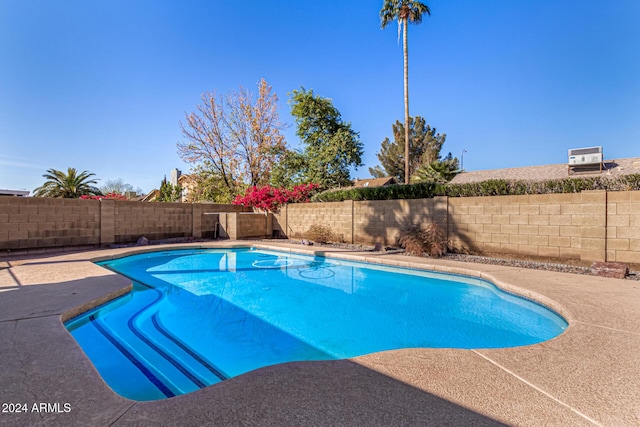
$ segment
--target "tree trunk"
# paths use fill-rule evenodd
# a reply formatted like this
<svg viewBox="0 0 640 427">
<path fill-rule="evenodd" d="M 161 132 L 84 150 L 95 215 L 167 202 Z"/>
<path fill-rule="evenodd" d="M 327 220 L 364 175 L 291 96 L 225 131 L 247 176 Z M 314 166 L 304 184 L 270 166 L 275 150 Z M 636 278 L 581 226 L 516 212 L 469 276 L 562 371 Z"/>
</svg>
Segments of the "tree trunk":
<svg viewBox="0 0 640 427">
<path fill-rule="evenodd" d="M 403 27 L 403 40 L 404 62 L 404 94 L 405 116 L 405 179 L 404 177 L 405 184 L 409 184 L 410 180 L 410 173 L 409 166 L 410 162 L 409 157 L 409 108 L 408 85 L 408 21 L 406 17 L 403 20 L 404 29 Z"/>
</svg>

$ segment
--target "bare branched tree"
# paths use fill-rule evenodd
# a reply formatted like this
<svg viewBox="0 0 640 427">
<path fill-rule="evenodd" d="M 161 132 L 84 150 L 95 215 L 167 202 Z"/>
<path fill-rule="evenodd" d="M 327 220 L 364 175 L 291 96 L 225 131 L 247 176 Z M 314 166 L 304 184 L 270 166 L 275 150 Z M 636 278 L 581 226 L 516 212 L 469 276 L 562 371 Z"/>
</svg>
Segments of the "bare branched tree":
<svg viewBox="0 0 640 427">
<path fill-rule="evenodd" d="M 122 178 L 118 178 L 114 180 L 108 180 L 101 186 L 99 188 L 103 194 L 115 193 L 124 195 L 128 193 L 142 194 L 143 193 L 142 189 L 138 187 L 134 188 L 132 184 L 126 183 Z"/>
<path fill-rule="evenodd" d="M 247 89 L 241 87 L 238 91 L 220 97 L 214 92 L 209 92 L 202 95 L 202 103 L 197 106 L 197 111 L 186 115 L 186 122 L 181 124 L 184 141 L 178 143 L 178 150 L 182 159 L 197 168 L 208 170 L 219 178 L 230 191 L 235 192 L 243 185 L 263 185 L 268 183 L 272 167 L 286 148 L 284 138 L 280 132 L 283 128 L 277 110 L 277 96 L 262 78 L 258 84 L 258 93 L 257 97 Z"/>
</svg>

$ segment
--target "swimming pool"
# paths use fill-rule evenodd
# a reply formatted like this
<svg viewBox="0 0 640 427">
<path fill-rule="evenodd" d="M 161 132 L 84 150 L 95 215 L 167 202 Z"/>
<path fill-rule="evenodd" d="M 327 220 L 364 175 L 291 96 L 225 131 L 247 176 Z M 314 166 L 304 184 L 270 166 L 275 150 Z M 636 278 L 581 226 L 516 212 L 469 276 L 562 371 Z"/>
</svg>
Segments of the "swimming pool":
<svg viewBox="0 0 640 427">
<path fill-rule="evenodd" d="M 113 390 L 133 400 L 156 400 L 190 392 L 264 366 L 293 361 L 342 359 L 384 350 L 421 347 L 474 348 L 496 348 L 528 345 L 554 338 L 567 327 L 567 322 L 556 313 L 536 303 L 502 291 L 486 281 L 468 277 L 255 249 L 198 249 L 145 253 L 99 263 L 132 279 L 134 284 L 132 292 L 67 322 L 66 326 Z"/>
</svg>

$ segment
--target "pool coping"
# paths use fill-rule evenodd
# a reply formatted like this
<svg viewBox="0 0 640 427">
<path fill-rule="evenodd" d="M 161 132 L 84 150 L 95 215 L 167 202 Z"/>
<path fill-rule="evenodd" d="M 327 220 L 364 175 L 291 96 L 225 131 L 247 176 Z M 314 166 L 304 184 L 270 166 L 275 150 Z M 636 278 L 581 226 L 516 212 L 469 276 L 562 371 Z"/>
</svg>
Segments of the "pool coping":
<svg viewBox="0 0 640 427">
<path fill-rule="evenodd" d="M 228 242 L 183 244 L 95 250 L 69 254 L 4 260 L 10 267 L 0 270 L 0 354 L 5 368 L 0 375 L 1 402 L 50 403 L 48 410 L 24 413 L 0 413 L 1 424 L 82 425 L 93 419 L 97 424 L 122 425 L 145 423 L 199 425 L 204 423 L 260 425 L 287 424 L 374 424 L 383 425 L 449 421 L 491 425 L 640 425 L 640 337 L 636 325 L 640 324 L 640 286 L 637 282 L 519 268 L 320 247 L 308 247 L 276 242 Z M 92 263 L 129 254 L 170 249 L 255 246 L 255 247 L 466 275 L 485 279 L 510 292 L 530 298 L 559 312 L 570 324 L 565 332 L 552 340 L 532 346 L 492 350 L 407 349 L 376 353 L 344 361 L 291 363 L 260 369 L 190 394 L 163 401 L 135 402 L 119 397 L 107 387 L 61 322 L 129 291 L 131 281 Z M 65 412 L 63 403 L 70 403 L 71 411 Z"/>
</svg>

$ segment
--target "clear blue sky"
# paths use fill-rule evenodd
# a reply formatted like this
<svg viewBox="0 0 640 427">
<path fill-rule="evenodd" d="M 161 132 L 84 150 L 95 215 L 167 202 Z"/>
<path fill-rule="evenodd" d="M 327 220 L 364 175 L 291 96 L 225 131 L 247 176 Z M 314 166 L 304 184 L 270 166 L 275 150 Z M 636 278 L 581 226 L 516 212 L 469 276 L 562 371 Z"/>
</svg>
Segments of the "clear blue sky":
<svg viewBox="0 0 640 427">
<path fill-rule="evenodd" d="M 302 86 L 330 99 L 360 136 L 365 148 L 364 165 L 352 176 L 369 177 L 368 167 L 378 164 L 376 154 L 396 119 L 403 120 L 402 46 L 398 44 L 396 25 L 381 31 L 378 13 L 383 1 L 363 0 L 286 1 L 154 0 L 0 0 L 0 188 L 32 190 L 43 183 L 42 174 L 49 168 L 65 170 L 69 166 L 93 172 L 103 181 L 119 178 L 148 192 L 174 167 L 190 170 L 178 157 L 175 143 L 181 139 L 179 122 L 197 106 L 204 91 L 228 92 L 242 86 L 255 89 L 259 78 L 265 78 L 279 96 L 281 119 L 292 126 L 284 133 L 291 148 L 299 145 L 286 94 Z M 606 158 L 640 157 L 640 0 L 456 0 L 429 0 L 432 16 L 409 29 L 411 115 L 421 115 L 447 137 L 443 153 L 464 154 L 464 169 L 477 170 L 567 162 L 567 149 L 603 145 Z"/>
</svg>

